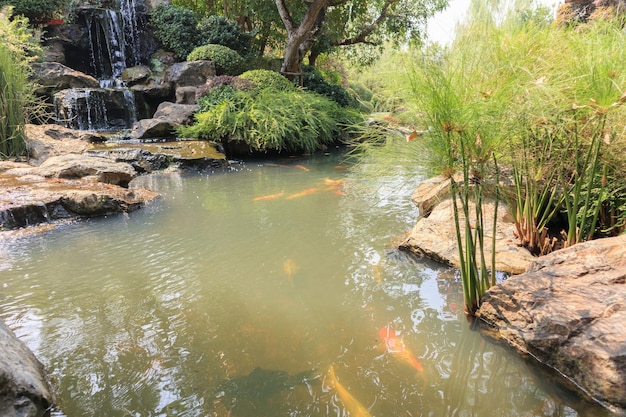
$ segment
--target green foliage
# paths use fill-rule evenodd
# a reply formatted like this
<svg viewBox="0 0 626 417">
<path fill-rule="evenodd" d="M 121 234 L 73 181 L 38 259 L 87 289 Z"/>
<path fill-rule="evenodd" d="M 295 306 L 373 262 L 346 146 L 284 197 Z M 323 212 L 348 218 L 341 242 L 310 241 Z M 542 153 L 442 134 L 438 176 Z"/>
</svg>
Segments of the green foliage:
<svg viewBox="0 0 626 417">
<path fill-rule="evenodd" d="M 54 16 L 56 12 L 61 12 L 66 4 L 66 0 L 0 0 L 0 8 L 8 5 L 13 6 L 13 14 L 24 16 L 34 23 L 43 23 Z"/>
<path fill-rule="evenodd" d="M 173 52 L 178 58 L 183 59 L 197 46 L 201 43 L 197 27 L 197 21 L 195 16 L 192 11 L 186 8 L 169 4 L 170 5 L 159 5 L 153 9 L 150 15 L 150 24 L 153 28 L 155 37 L 162 44 L 164 48 Z"/>
<path fill-rule="evenodd" d="M 353 101 L 347 91 L 340 85 L 330 83 L 326 81 L 320 72 L 309 66 L 305 66 L 303 69 L 304 74 L 303 87 L 308 90 L 323 95 L 336 102 L 341 106 L 345 107 L 353 105 Z"/>
<path fill-rule="evenodd" d="M 292 153 L 303 152 L 312 152 L 327 144 L 336 143 L 342 136 L 342 126 L 354 122 L 355 114 L 343 109 L 334 102 L 316 94 L 304 93 L 294 89 L 286 91 L 267 88 L 254 94 L 239 92 L 227 99 L 220 101 L 203 112 L 196 114 L 196 124 L 181 128 L 180 132 L 183 137 L 198 138 L 229 142 L 242 142 L 253 152 L 284 151 Z"/>
<path fill-rule="evenodd" d="M 254 84 L 250 81 L 234 76 L 224 75 L 213 77 L 197 92 L 199 109 L 196 112 L 201 113 L 222 102 L 233 98 L 237 91 L 249 91 L 255 88 Z"/>
<path fill-rule="evenodd" d="M 235 75 L 240 74 L 245 63 L 244 59 L 235 51 L 223 45 L 211 44 L 196 47 L 187 57 L 187 61 L 202 60 L 209 60 L 213 62 L 215 67 L 216 75 Z"/>
<path fill-rule="evenodd" d="M 0 120 L 0 158 L 23 155 L 26 151 L 24 136 L 24 125 L 28 117 L 32 91 L 32 85 L 27 79 L 29 68 L 28 64 L 32 57 L 35 42 L 26 26 L 26 19 L 17 18 L 11 21 L 10 8 L 4 8 L 0 13 L 0 32 L 4 41 L 0 44 L 0 107 L 2 116 Z"/>
<path fill-rule="evenodd" d="M 251 44 L 252 36 L 248 33 L 242 31 L 240 27 L 235 23 L 222 16 L 217 15 L 213 15 L 201 20 L 198 26 L 202 44 L 217 44 L 225 46 L 235 51 L 242 56 L 247 56 L 251 51 Z"/>
<path fill-rule="evenodd" d="M 269 70 L 258 69 L 256 70 L 249 70 L 240 75 L 240 78 L 250 81 L 256 85 L 256 88 L 260 90 L 265 89 L 270 89 L 280 91 L 287 91 L 294 90 L 295 88 L 294 84 L 281 74 L 277 72 Z"/>
<path fill-rule="evenodd" d="M 35 37 L 27 19 L 21 16 L 13 16 L 13 8 L 10 6 L 5 6 L 0 11 L 0 38 L 5 47 L 15 56 L 17 65 L 26 65 L 38 59 L 42 52 L 42 49 L 39 40 Z"/>
</svg>

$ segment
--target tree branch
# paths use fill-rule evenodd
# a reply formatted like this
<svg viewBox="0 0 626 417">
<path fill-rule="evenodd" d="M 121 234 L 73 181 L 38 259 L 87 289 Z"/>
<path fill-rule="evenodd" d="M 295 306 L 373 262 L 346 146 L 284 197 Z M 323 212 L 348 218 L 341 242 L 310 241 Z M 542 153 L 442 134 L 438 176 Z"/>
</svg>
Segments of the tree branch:
<svg viewBox="0 0 626 417">
<path fill-rule="evenodd" d="M 390 7 L 394 4 L 400 0 L 386 0 L 386 1 L 382 8 L 379 16 L 373 22 L 362 29 L 360 33 L 350 38 L 347 38 L 339 42 L 338 42 L 336 46 L 343 46 L 352 45 L 360 43 L 371 44 L 375 44 L 367 41 L 367 37 L 377 29 L 380 25 L 384 21 L 391 16 L 388 12 Z"/>
</svg>

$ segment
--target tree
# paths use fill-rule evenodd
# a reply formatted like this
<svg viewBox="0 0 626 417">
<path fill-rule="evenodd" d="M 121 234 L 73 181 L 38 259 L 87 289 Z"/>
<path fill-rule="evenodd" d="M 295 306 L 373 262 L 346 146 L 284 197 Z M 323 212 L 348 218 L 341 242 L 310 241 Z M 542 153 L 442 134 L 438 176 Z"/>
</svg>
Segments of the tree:
<svg viewBox="0 0 626 417">
<path fill-rule="evenodd" d="M 427 18 L 447 6 L 447 0 L 309 0 L 298 1 L 275 0 L 276 6 L 287 33 L 284 60 L 280 71 L 287 76 L 294 76 L 300 73 L 303 60 L 308 53 L 312 52 L 310 63 L 314 65 L 315 59 L 319 53 L 328 51 L 337 47 L 347 47 L 360 44 L 379 45 L 386 40 L 390 40 L 397 44 L 407 41 L 420 41 Z M 313 48 L 317 41 L 317 47 Z M 292 7 L 290 11 L 288 4 Z"/>
</svg>

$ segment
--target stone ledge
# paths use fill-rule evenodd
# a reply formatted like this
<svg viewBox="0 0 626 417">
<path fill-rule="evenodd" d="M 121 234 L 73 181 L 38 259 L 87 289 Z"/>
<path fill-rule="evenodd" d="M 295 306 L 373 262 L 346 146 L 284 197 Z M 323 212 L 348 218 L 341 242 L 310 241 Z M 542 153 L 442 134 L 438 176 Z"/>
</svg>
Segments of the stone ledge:
<svg viewBox="0 0 626 417">
<path fill-rule="evenodd" d="M 626 235 L 617 237 L 595 240 L 557 251 L 534 261 L 526 273 L 513 277 L 490 289 L 484 296 L 477 315 L 486 334 L 505 343 L 519 352 L 531 355 L 543 364 L 554 369 L 565 376 L 599 403 L 621 414 L 626 413 Z"/>
</svg>

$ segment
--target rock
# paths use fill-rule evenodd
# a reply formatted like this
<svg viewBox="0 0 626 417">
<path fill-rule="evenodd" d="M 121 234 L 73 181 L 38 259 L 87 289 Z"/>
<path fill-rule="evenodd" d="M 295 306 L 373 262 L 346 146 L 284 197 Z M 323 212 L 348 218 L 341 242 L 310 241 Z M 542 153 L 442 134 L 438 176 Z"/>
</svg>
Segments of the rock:
<svg viewBox="0 0 626 417">
<path fill-rule="evenodd" d="M 143 119 L 134 123 L 130 136 L 134 139 L 171 138 L 175 137 L 175 127 L 182 125 L 187 125 L 193 123 L 193 117 L 198 105 L 182 104 L 177 104 L 169 102 L 163 102 L 158 107 L 152 119 Z"/>
<path fill-rule="evenodd" d="M 215 76 L 215 68 L 212 61 L 202 60 L 198 60 L 196 61 L 189 61 L 177 63 L 174 64 L 169 67 L 166 74 L 166 80 L 178 87 L 203 85 L 209 77 Z"/>
<path fill-rule="evenodd" d="M 0 415 L 8 417 L 41 417 L 49 415 L 49 409 L 54 400 L 43 365 L 28 348 L 25 344 L 21 341 L 8 329 L 0 319 Z"/>
<path fill-rule="evenodd" d="M 411 198 L 420 211 L 420 217 L 415 226 L 409 233 L 404 241 L 399 245 L 400 249 L 450 265 L 459 267 L 460 263 L 457 244 L 453 202 L 449 190 L 449 180 L 445 180 L 440 176 L 421 183 Z M 498 223 L 496 227 L 496 270 L 516 274 L 523 273 L 534 259 L 528 250 L 517 245 L 517 239 L 514 234 L 515 228 L 512 217 L 505 205 L 500 203 L 498 209 Z M 484 237 L 486 246 L 485 251 L 485 258 L 490 261 L 494 210 L 495 206 L 493 202 L 484 201 L 483 216 L 485 224 Z M 470 202 L 470 216 L 474 216 L 475 205 Z M 463 226 L 464 218 L 459 204 L 460 217 L 459 222 Z"/>
<path fill-rule="evenodd" d="M 136 139 L 170 138 L 174 136 L 174 124 L 168 121 L 153 118 L 151 119 L 143 119 L 134 123 L 132 130 L 130 134 L 131 138 Z"/>
<path fill-rule="evenodd" d="M 75 88 L 99 88 L 99 82 L 93 77 L 81 72 L 72 69 L 62 64 L 55 62 L 47 62 L 43 63 L 32 63 L 32 71 L 31 80 L 38 85 L 36 90 L 36 94 L 50 97 L 56 92 L 64 89 Z"/>
<path fill-rule="evenodd" d="M 224 154 L 218 150 L 214 144 L 206 141 L 184 140 L 186 141 L 159 141 L 140 143 L 111 143 L 95 145 L 93 150 L 88 151 L 88 154 L 104 157 L 108 157 L 117 161 L 129 162 L 139 172 L 166 168 L 171 162 L 182 168 L 192 167 L 201 169 L 208 168 L 225 168 L 229 165 Z"/>
<path fill-rule="evenodd" d="M 127 68 L 122 72 L 122 79 L 128 87 L 142 83 L 148 80 L 151 75 L 151 70 L 147 67 L 142 65 L 138 65 L 133 67 Z"/>
<path fill-rule="evenodd" d="M 194 104 L 182 104 L 167 102 L 163 102 L 158 107 L 153 117 L 154 118 L 168 121 L 174 125 L 189 125 L 193 123 L 195 113 L 198 108 L 198 106 Z"/>
<path fill-rule="evenodd" d="M 48 158 L 52 156 L 56 156 L 70 153 L 75 154 L 82 153 L 89 148 L 89 142 L 103 142 L 106 138 L 98 133 L 86 131 L 80 131 L 66 128 L 59 125 L 39 125 L 27 124 L 25 127 L 25 138 L 29 156 L 29 162 L 34 165 L 39 165 Z"/>
<path fill-rule="evenodd" d="M 194 86 L 186 86 L 177 88 L 175 93 L 176 99 L 176 104 L 183 104 L 192 105 L 196 104 L 196 99 L 198 88 Z"/>
<path fill-rule="evenodd" d="M 520 352 L 531 355 L 539 361 L 561 373 L 603 405 L 626 410 L 626 234 L 618 237 L 595 240 L 557 251 L 535 260 L 526 273 L 513 277 L 490 289 L 483 297 L 477 315 L 488 335 L 503 341 Z"/>
<path fill-rule="evenodd" d="M 9 170 L 5 174 L 16 176 L 34 175 L 46 178 L 57 178 L 74 179 L 89 176 L 93 176 L 100 182 L 124 186 L 126 186 L 137 174 L 130 164 L 115 162 L 109 159 L 94 157 L 86 155 L 67 154 L 48 158 L 39 167 L 17 168 Z"/>
<path fill-rule="evenodd" d="M 78 218 L 85 216 L 93 216 L 132 211 L 159 196 L 151 191 L 141 189 L 129 189 L 114 185 L 96 182 L 94 177 L 87 177 L 80 179 L 51 179 L 30 175 L 20 176 L 12 175 L 8 170 L 0 175 L 0 230 L 9 230 L 42 224 L 48 224 L 58 220 Z"/>
</svg>

